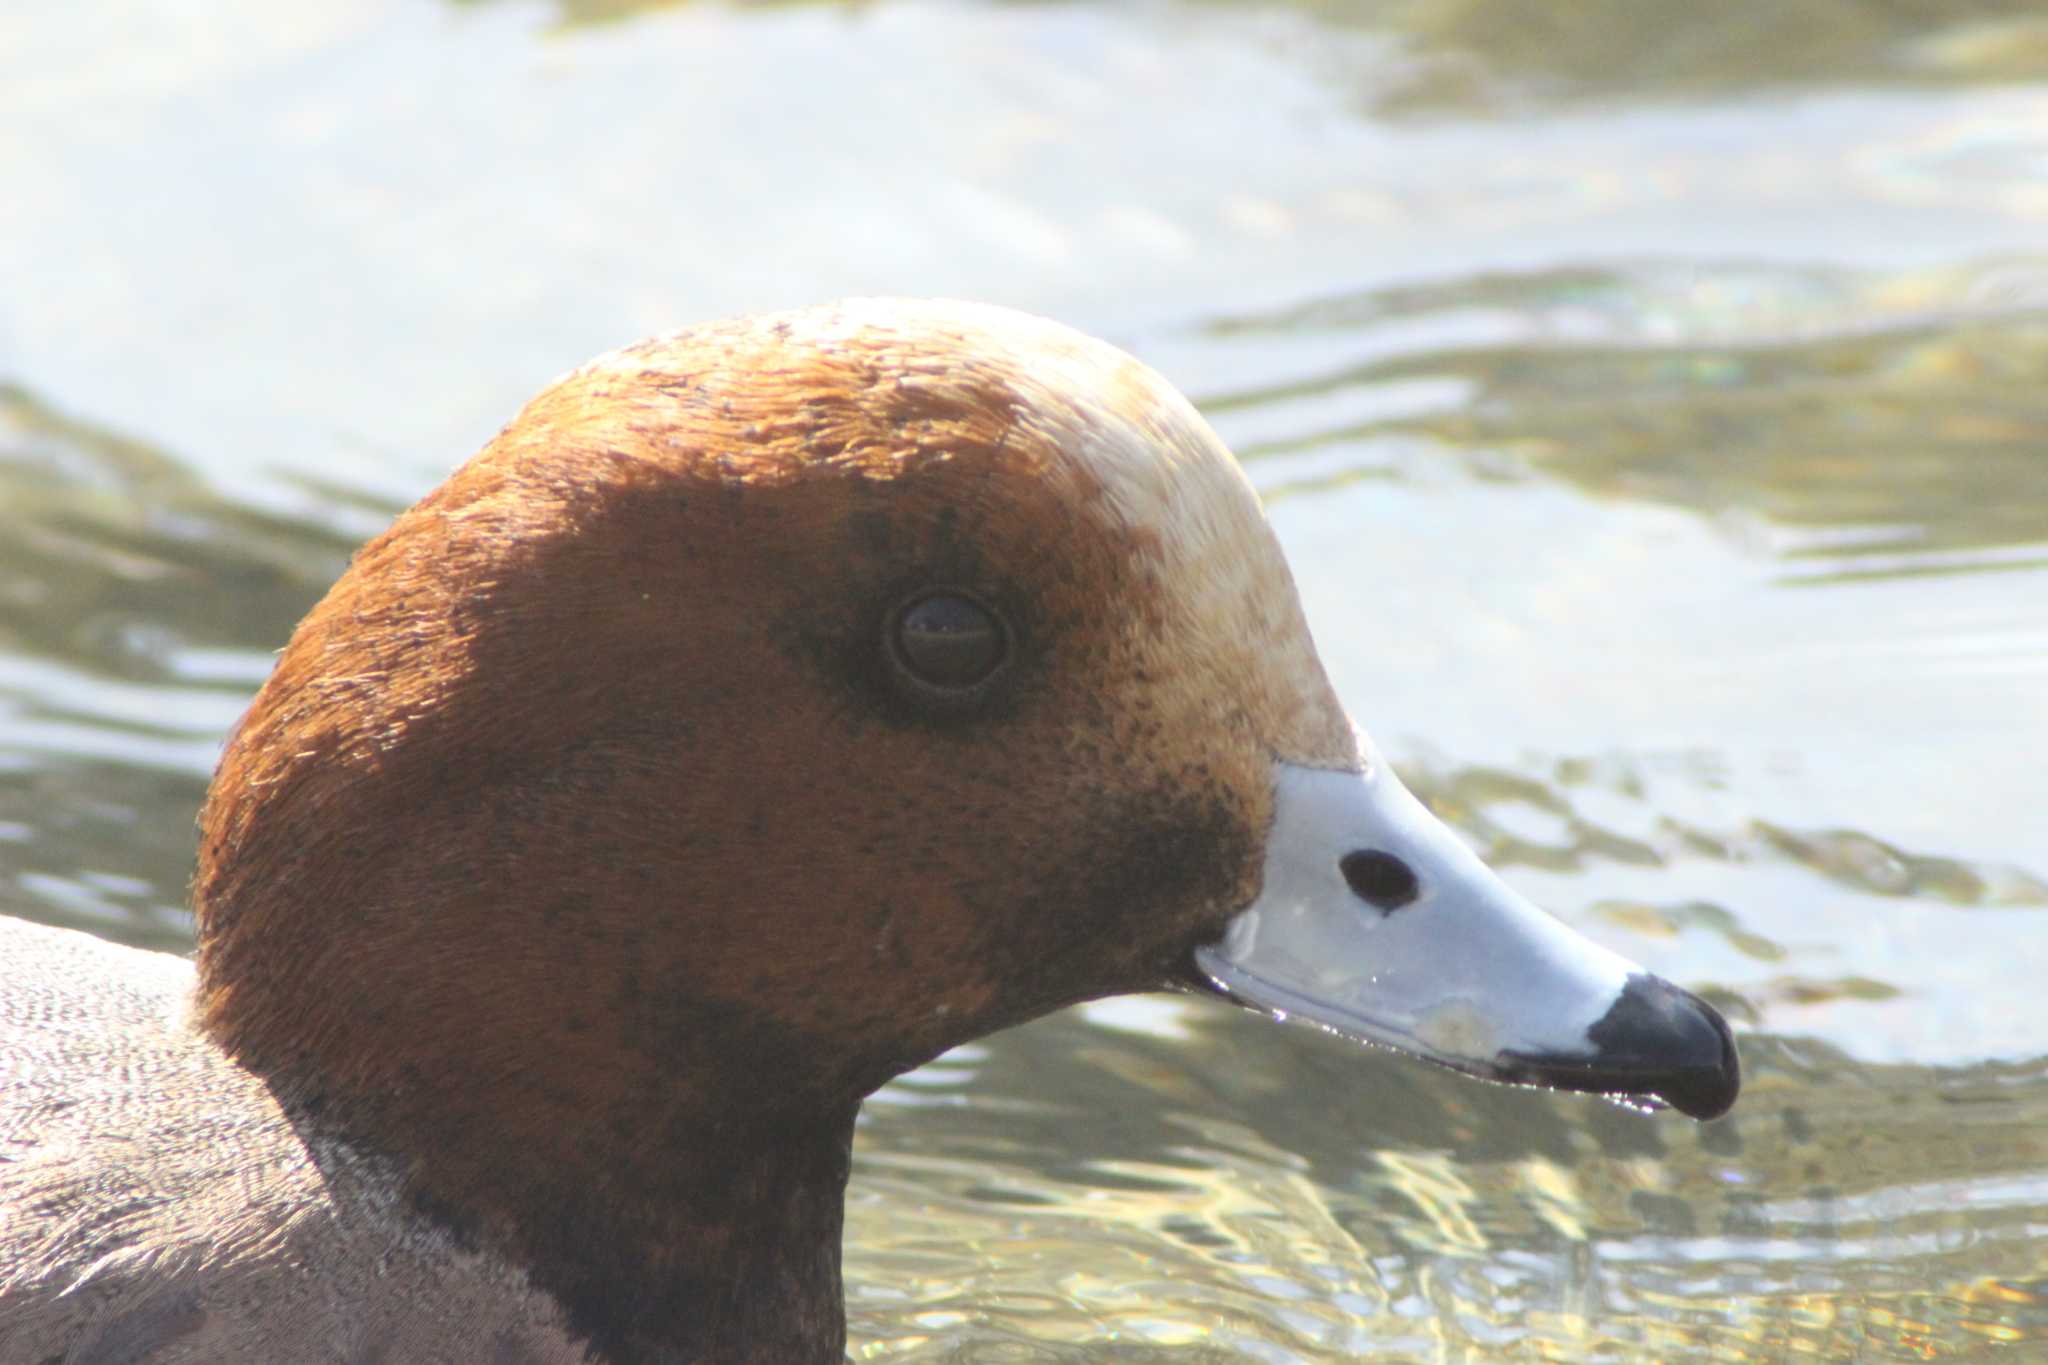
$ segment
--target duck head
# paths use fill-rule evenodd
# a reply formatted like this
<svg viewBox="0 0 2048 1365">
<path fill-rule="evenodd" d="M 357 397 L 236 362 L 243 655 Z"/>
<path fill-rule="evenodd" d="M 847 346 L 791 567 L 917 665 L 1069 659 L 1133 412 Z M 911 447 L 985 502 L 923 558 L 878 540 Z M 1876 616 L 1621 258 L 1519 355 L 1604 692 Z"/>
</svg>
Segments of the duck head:
<svg viewBox="0 0 2048 1365">
<path fill-rule="evenodd" d="M 1515 896 L 1408 794 L 1348 721 L 1317 661 L 1282 554 L 1239 467 L 1183 397 L 1129 356 L 1046 321 L 975 305 L 874 300 L 700 327 L 605 356 L 542 393 L 477 456 L 368 546 L 299 628 L 227 749 L 204 811 L 198 879 L 201 1025 L 312 1126 L 391 1159 L 415 1208 L 526 1270 L 605 1358 L 837 1359 L 839 1217 L 854 1111 L 867 1092 L 959 1042 L 1090 997 L 1174 987 L 1215 992 L 1486 1077 L 1652 1098 L 1706 1118 L 1733 1102 L 1737 1059 L 1712 1009 L 1575 935 Z"/>
</svg>

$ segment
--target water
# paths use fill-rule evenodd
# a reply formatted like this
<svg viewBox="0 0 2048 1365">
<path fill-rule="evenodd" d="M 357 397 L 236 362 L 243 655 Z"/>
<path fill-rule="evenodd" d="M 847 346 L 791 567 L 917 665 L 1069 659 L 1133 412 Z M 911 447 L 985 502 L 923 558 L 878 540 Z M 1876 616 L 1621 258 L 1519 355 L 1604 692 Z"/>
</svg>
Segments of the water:
<svg viewBox="0 0 2048 1365">
<path fill-rule="evenodd" d="M 85 2 L 0 16 L 0 799 L 0 909 L 162 947 L 183 943 L 193 815 L 219 742 L 293 623 L 363 538 L 489 435 L 531 390 L 592 352 L 689 319 L 870 291 L 969 294 L 1049 312 L 1135 348 L 1201 401 L 1266 493 L 1339 689 L 1415 786 L 1528 893 L 1583 930 L 1717 1000 L 1739 1024 L 1749 1082 L 1735 1115 L 1713 1126 L 1478 1084 L 1200 1001 L 1108 1001 L 965 1048 L 884 1090 L 863 1117 L 847 1235 L 853 1354 L 869 1360 L 1452 1361 L 1967 1359 L 2048 1333 L 2048 1014 L 2035 971 L 2048 879 L 2040 774 L 2048 716 L 2048 27 L 2032 4 L 1308 4 L 664 6 L 609 0 L 290 7 L 213 0 L 164 10 Z"/>
</svg>

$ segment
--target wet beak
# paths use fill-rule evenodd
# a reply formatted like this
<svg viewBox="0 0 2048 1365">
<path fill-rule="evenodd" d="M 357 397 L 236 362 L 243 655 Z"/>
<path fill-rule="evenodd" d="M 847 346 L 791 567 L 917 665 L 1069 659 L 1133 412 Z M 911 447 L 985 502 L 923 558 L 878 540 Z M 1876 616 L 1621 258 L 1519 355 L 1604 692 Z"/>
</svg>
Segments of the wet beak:
<svg viewBox="0 0 2048 1365">
<path fill-rule="evenodd" d="M 1299 1017 L 1359 1041 L 1391 1047 L 1483 1078 L 1662 1103 L 1702 1120 L 1728 1111 L 1740 1089 L 1737 1052 L 1726 1022 L 1706 1003 L 1573 932 L 1517 895 L 1486 867 L 1465 843 L 1424 808 L 1376 754 L 1362 773 L 1279 765 L 1261 894 L 1232 920 L 1220 942 L 1195 950 L 1198 972 L 1217 992 L 1278 1018 Z"/>
</svg>

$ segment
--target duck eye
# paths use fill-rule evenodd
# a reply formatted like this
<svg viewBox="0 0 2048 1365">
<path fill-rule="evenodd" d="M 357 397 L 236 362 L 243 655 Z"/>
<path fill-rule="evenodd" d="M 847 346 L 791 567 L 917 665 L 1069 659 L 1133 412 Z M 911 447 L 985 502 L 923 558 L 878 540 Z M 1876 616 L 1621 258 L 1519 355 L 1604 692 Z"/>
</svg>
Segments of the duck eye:
<svg viewBox="0 0 2048 1365">
<path fill-rule="evenodd" d="M 949 593 L 936 593 L 913 599 L 895 614 L 891 634 L 892 654 L 899 668 L 915 683 L 950 694 L 968 691 L 990 678 L 1007 660 L 1010 645 L 1007 631 L 994 612 L 968 597 Z"/>
</svg>

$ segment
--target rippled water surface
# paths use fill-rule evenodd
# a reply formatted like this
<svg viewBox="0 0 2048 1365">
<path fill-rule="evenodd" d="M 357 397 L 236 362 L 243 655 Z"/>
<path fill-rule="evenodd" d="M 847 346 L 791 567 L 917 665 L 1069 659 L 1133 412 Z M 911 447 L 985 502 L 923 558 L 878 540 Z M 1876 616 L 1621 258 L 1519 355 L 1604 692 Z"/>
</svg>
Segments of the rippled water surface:
<svg viewBox="0 0 2048 1365">
<path fill-rule="evenodd" d="M 1199 400 L 1265 492 L 1340 691 L 1420 790 L 1520 886 L 1577 927 L 1716 999 L 1738 1023 L 1750 1082 L 1734 1115 L 1712 1125 L 1474 1083 L 1200 1002 L 1108 1001 L 964 1048 L 885 1089 L 864 1115 L 847 1234 L 854 1355 L 871 1360 L 1498 1361 L 2048 1358 L 2048 813 L 2048 22 L 2034 3 L 1454 3 L 722 6 L 597 1 L 143 6 L 84 0 L 0 17 L 0 910 L 178 947 L 195 809 L 219 743 L 291 626 L 363 539 L 489 435 L 529 391 L 595 350 L 700 317 L 864 292 L 973 294 L 1054 314 L 1134 348 Z"/>
</svg>

